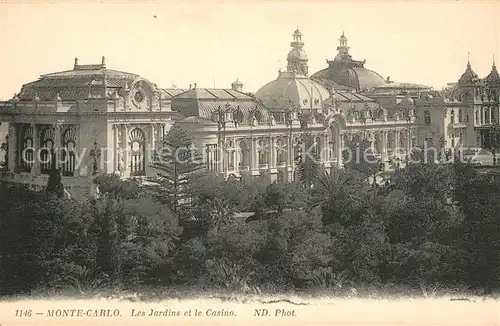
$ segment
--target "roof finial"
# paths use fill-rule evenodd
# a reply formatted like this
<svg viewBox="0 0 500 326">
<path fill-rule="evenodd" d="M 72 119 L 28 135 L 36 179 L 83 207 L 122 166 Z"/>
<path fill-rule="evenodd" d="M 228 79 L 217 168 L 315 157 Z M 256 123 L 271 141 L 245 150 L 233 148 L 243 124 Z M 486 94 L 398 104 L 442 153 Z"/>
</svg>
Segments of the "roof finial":
<svg viewBox="0 0 500 326">
<path fill-rule="evenodd" d="M 495 67 L 496 66 L 495 61 L 495 54 L 493 54 L 493 67 Z"/>
<path fill-rule="evenodd" d="M 468 66 L 470 66 L 470 52 L 468 52 Z"/>
</svg>

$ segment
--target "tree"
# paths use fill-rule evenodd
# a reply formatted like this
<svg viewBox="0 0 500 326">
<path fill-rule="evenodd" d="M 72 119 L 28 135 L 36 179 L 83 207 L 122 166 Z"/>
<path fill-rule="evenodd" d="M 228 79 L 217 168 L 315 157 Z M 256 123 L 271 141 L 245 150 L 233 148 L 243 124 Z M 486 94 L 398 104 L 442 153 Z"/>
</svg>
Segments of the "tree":
<svg viewBox="0 0 500 326">
<path fill-rule="evenodd" d="M 56 165 L 57 157 L 53 149 L 52 152 L 51 167 L 49 171 L 49 176 L 46 190 L 49 194 L 53 194 L 59 198 L 62 198 L 64 195 L 64 187 L 62 183 L 62 176 L 61 172 L 57 167 Z"/>
<path fill-rule="evenodd" d="M 107 195 L 113 198 L 122 200 L 129 199 L 138 198 L 141 193 L 141 189 L 138 184 L 136 180 L 121 180 L 119 176 L 115 174 L 103 174 L 98 176 L 94 179 L 94 183 L 95 183 L 99 186 L 99 190 L 103 195 Z"/>
<path fill-rule="evenodd" d="M 378 183 L 377 179 L 381 177 L 384 179 L 387 177 L 387 173 L 381 172 L 381 160 L 375 156 L 370 141 L 366 140 L 362 140 L 358 142 L 349 141 L 345 145 L 346 149 L 344 150 L 343 155 L 344 166 L 346 170 L 359 172 L 361 176 L 364 176 L 370 184 L 374 195 L 375 195 Z"/>
<path fill-rule="evenodd" d="M 199 154 L 193 146 L 193 141 L 191 136 L 184 130 L 178 126 L 174 125 L 162 141 L 162 148 L 155 153 L 152 166 L 158 176 L 150 180 L 159 185 L 153 188 L 155 195 L 163 202 L 169 205 L 172 211 L 176 213 L 191 200 L 190 185 L 194 179 L 198 178 L 203 165 Z"/>
<path fill-rule="evenodd" d="M 209 173 L 194 181 L 192 185 L 192 193 L 197 199 L 193 202 L 196 209 L 196 214 L 201 220 L 205 220 L 209 226 L 219 232 L 224 227 L 234 222 L 234 215 L 244 196 L 243 188 L 239 182 L 235 180 L 225 180 L 224 175 L 215 173 Z"/>
<path fill-rule="evenodd" d="M 316 148 L 315 143 L 314 137 L 310 134 L 303 134 L 301 138 L 301 143 L 303 147 L 299 159 L 299 163 L 297 167 L 299 179 L 306 189 L 310 189 L 313 184 L 314 179 L 317 174 L 320 168 L 319 157 L 320 153 L 318 153 Z"/>
</svg>

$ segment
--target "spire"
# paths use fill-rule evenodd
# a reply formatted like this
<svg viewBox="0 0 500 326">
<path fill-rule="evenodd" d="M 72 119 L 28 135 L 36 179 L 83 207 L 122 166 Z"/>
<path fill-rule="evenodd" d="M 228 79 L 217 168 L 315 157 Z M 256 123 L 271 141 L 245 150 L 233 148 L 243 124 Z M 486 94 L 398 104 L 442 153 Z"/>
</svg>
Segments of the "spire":
<svg viewBox="0 0 500 326">
<path fill-rule="evenodd" d="M 468 59 L 467 66 L 465 71 L 462 75 L 459 80 L 459 84 L 471 84 L 476 82 L 478 78 L 478 76 L 473 70 L 471 66 L 470 59 L 470 52 L 468 52 Z"/>
<path fill-rule="evenodd" d="M 486 81 L 488 85 L 496 85 L 500 84 L 500 76 L 497 70 L 495 62 L 495 57 L 493 54 L 493 62 L 491 71 L 487 77 L 486 76 Z"/>
</svg>

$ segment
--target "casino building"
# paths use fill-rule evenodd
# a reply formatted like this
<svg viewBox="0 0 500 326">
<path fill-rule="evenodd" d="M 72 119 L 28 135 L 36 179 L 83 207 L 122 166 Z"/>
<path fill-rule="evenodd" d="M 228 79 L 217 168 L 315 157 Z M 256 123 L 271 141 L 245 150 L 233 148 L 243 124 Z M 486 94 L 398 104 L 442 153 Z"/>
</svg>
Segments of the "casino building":
<svg viewBox="0 0 500 326">
<path fill-rule="evenodd" d="M 275 180 L 288 181 L 295 177 L 302 136 L 305 132 L 313 136 L 318 160 L 328 169 L 342 168 L 341 149 L 347 140 L 368 139 L 379 157 L 385 162 L 396 160 L 404 164 L 405 150 L 426 143 L 442 148 L 452 148 L 460 144 L 475 145 L 487 138 L 486 126 L 500 119 L 498 103 L 500 83 L 495 65 L 486 79 L 479 79 L 469 63 L 458 84 L 440 93 L 427 86 L 409 83 L 396 83 L 365 67 L 366 61 L 352 60 L 344 33 L 339 40 L 338 53 L 333 60 L 327 60 L 328 67 L 313 74 L 309 73 L 308 58 L 302 33 L 298 29 L 293 33 L 286 69 L 278 71 L 277 78 L 263 85 L 254 95 L 243 92 L 243 84 L 237 80 L 227 89 L 200 88 L 195 84 L 186 89 L 165 89 L 136 74 L 108 69 L 103 56 L 101 64 L 81 65 L 76 58 L 72 69 L 43 75 L 38 80 L 25 84 L 11 100 L 0 103 L 0 122 L 8 124 L 8 135 L 4 145 L 6 162 L 0 176 L 2 181 L 26 183 L 38 186 L 46 186 L 52 157 L 49 153 L 53 147 L 61 149 L 58 160 L 65 188 L 73 194 L 85 195 L 91 187 L 92 175 L 99 173 L 116 173 L 125 178 L 141 178 L 155 175 L 149 164 L 154 149 L 160 146 L 160 139 L 175 123 L 193 135 L 196 147 L 203 155 L 207 168 L 238 178 L 246 175 L 266 177 L 270 183 Z"/>
</svg>

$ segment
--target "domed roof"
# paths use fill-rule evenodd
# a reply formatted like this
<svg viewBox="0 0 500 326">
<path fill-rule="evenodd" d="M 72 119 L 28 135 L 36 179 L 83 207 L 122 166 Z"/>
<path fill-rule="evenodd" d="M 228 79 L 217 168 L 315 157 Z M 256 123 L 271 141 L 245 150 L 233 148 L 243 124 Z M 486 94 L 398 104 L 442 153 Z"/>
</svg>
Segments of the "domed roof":
<svg viewBox="0 0 500 326">
<path fill-rule="evenodd" d="M 288 53 L 287 60 L 303 60 L 307 61 L 308 59 L 308 57 L 305 51 L 301 49 L 293 49 Z"/>
<path fill-rule="evenodd" d="M 462 75 L 459 80 L 459 84 L 467 84 L 476 82 L 478 79 L 478 75 L 472 70 L 470 62 L 468 62 L 467 67 L 465 71 Z"/>
<path fill-rule="evenodd" d="M 492 69 L 490 73 L 486 78 L 486 80 L 487 84 L 491 85 L 495 85 L 500 84 L 500 76 L 497 70 L 495 63 L 493 63 Z"/>
<path fill-rule="evenodd" d="M 385 79 L 378 73 L 364 67 L 365 61 L 353 60 L 351 55 L 349 53 L 349 47 L 347 44 L 347 39 L 343 32 L 339 40 L 340 44 L 337 48 L 338 52 L 333 61 L 327 60 L 329 67 L 319 71 L 312 75 L 313 78 L 321 80 L 325 82 L 329 81 L 350 88 L 360 91 L 371 89 L 377 86 L 383 85 L 387 83 Z"/>
<path fill-rule="evenodd" d="M 348 68 L 337 70 L 329 67 L 314 74 L 313 77 L 320 79 L 325 79 L 330 80 L 338 84 L 359 90 L 371 89 L 381 85 L 385 85 L 387 82 L 381 75 L 374 71 L 366 68 L 360 67 L 356 67 Z"/>
<path fill-rule="evenodd" d="M 268 108 L 281 110 L 290 105 L 296 105 L 301 108 L 308 109 L 322 109 L 323 103 L 330 95 L 329 91 L 320 83 L 305 77 L 300 77 L 286 72 L 281 74 L 277 79 L 265 85 L 258 90 L 255 95 L 256 99 L 260 101 Z"/>
</svg>

